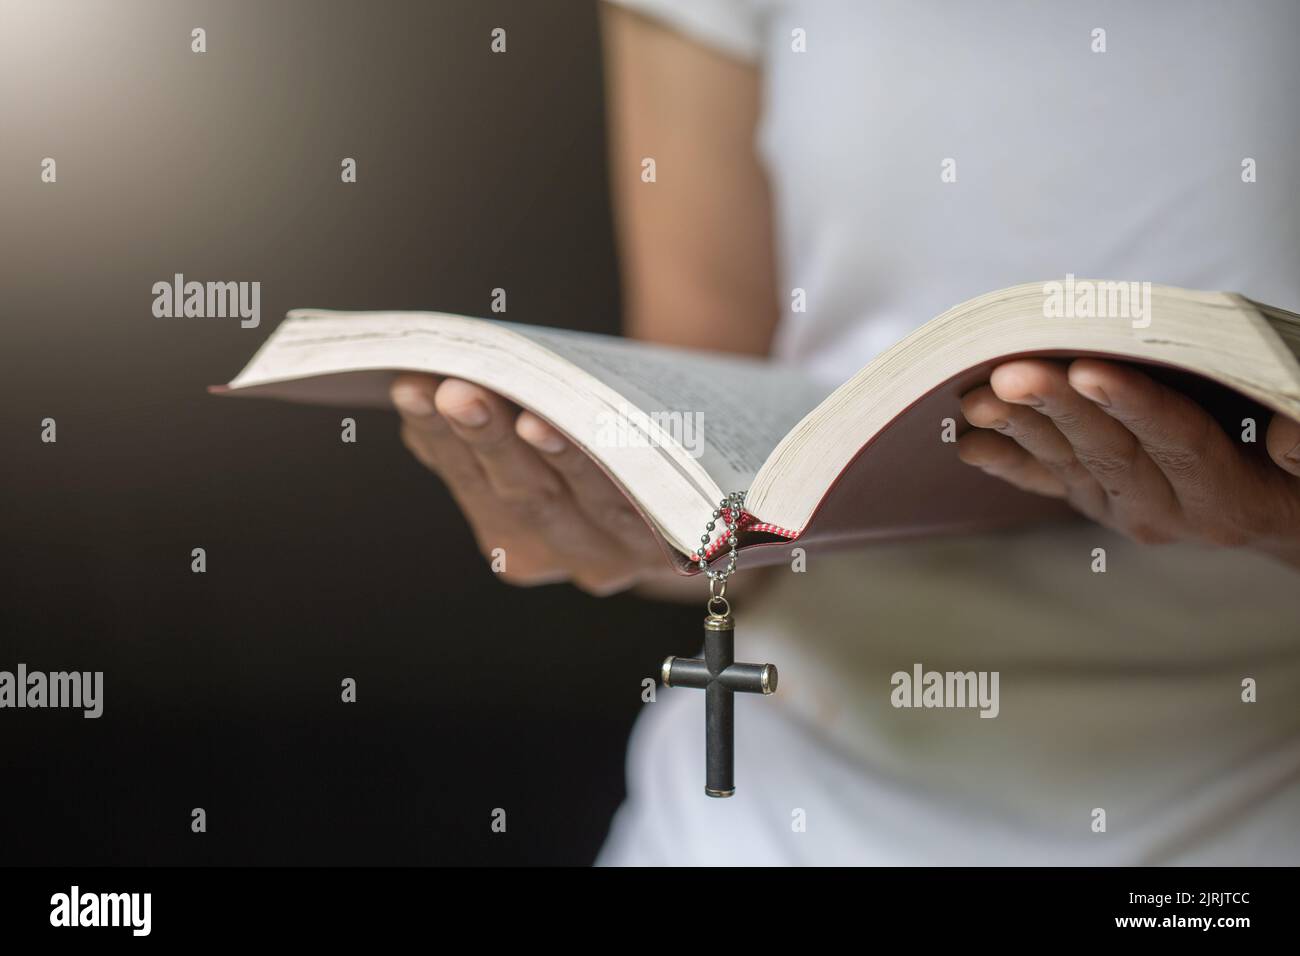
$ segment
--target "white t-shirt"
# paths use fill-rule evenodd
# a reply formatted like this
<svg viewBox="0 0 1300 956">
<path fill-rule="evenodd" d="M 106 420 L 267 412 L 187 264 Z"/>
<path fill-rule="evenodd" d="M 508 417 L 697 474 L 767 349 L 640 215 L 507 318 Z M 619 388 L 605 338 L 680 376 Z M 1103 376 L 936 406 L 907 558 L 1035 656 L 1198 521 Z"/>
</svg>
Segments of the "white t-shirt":
<svg viewBox="0 0 1300 956">
<path fill-rule="evenodd" d="M 665 688 L 639 721 L 629 752 L 629 795 L 600 859 L 605 863 L 1300 863 L 1300 629 L 1296 573 L 1252 554 L 1169 547 L 1144 550 L 1086 522 L 1072 527 L 896 545 L 810 562 L 806 573 L 778 573 L 766 594 L 738 608 L 737 657 L 777 663 L 782 681 L 774 698 L 737 697 L 737 797 L 713 801 L 703 795 L 703 694 Z M 808 311 L 785 315 L 774 350 L 837 383 L 919 324 L 959 301 L 1006 285 L 1078 275 L 1231 290 L 1300 312 L 1300 68 L 1290 50 L 1300 30 L 1300 6 L 1287 2 L 1090 4 L 723 0 L 621 0 L 726 53 L 761 65 L 766 101 L 757 140 L 776 202 L 781 288 L 805 290 Z M 895 709 L 890 675 L 923 670 L 999 672 L 999 716 L 982 720 L 975 709 Z M 1106 549 L 1106 573 L 1093 572 L 1095 548 Z M 1254 703 L 1241 700 L 1247 678 L 1259 689 Z"/>
</svg>

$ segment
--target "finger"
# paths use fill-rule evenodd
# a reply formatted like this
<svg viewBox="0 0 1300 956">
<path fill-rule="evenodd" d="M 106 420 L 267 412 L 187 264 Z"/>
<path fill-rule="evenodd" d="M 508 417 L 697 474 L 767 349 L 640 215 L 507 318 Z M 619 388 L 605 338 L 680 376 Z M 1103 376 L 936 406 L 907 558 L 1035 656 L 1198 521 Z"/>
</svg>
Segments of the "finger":
<svg viewBox="0 0 1300 956">
<path fill-rule="evenodd" d="M 1001 431 L 1008 426 L 1007 417 L 1017 409 L 997 397 L 988 385 L 982 385 L 962 396 L 960 407 L 964 417 L 973 426 Z"/>
<path fill-rule="evenodd" d="M 529 411 L 523 411 L 516 420 L 515 433 L 538 453 L 544 461 L 560 475 L 580 509 L 596 527 L 603 529 L 634 553 L 645 556 L 656 555 L 659 549 L 654 535 L 617 486 L 582 450 L 546 421 Z"/>
<path fill-rule="evenodd" d="M 971 424 L 981 428 L 990 428 L 1015 440 L 1046 463 L 1057 463 L 1062 470 L 1073 470 L 1083 480 L 1088 480 L 1091 476 L 1080 470 L 1071 445 L 1051 421 L 1029 407 L 1009 403 L 999 398 L 988 384 L 972 391 L 963 397 L 961 407 L 964 415 Z"/>
<path fill-rule="evenodd" d="M 1252 478 L 1240 453 L 1209 414 L 1180 392 L 1158 383 L 1146 374 L 1125 365 L 1082 358 L 1071 365 L 1068 379 L 1075 391 L 1089 399 L 1099 411 L 1120 423 L 1137 439 L 1147 456 L 1162 471 L 1185 512 L 1203 515 L 1215 513 L 1223 501 L 1241 494 L 1246 483 Z"/>
<path fill-rule="evenodd" d="M 1076 459 L 1093 477 L 1105 496 L 1105 506 L 1114 524 L 1144 540 L 1171 537 L 1180 518 L 1178 500 L 1163 473 L 1146 454 L 1133 433 L 1072 387 L 1064 364 L 1039 360 L 1026 360 L 1007 363 L 994 370 L 989 383 L 1002 399 L 1031 409 L 1051 422 L 1069 444 Z"/>
<path fill-rule="evenodd" d="M 1300 422 L 1281 414 L 1274 414 L 1268 428 L 1266 436 L 1266 447 L 1270 456 L 1276 465 L 1292 475 L 1300 476 Z"/>
<path fill-rule="evenodd" d="M 1010 404 L 997 397 L 990 386 L 986 385 L 972 391 L 963 397 L 961 407 L 964 415 L 972 425 L 997 431 L 1013 441 L 1038 460 L 1050 471 L 1056 474 L 1063 484 L 1085 486 L 1096 484 L 1091 475 L 1080 466 L 1069 443 L 1050 421 L 1027 407 Z"/>
<path fill-rule="evenodd" d="M 483 472 L 470 450 L 452 431 L 445 419 L 436 412 L 433 399 L 440 380 L 429 376 L 403 375 L 395 379 L 390 388 L 390 396 L 402 419 L 401 440 L 418 461 L 443 479 L 463 507 L 491 496 Z"/>
<path fill-rule="evenodd" d="M 635 573 L 628 555 L 578 513 L 566 495 L 559 501 L 533 502 L 527 499 L 506 502 L 498 495 L 474 451 L 436 407 L 440 379 L 419 375 L 402 375 L 395 380 L 389 392 L 403 419 L 402 441 L 418 460 L 443 479 L 471 525 L 481 550 L 486 556 L 499 546 L 506 549 L 509 572 L 502 575 L 513 583 L 532 586 L 570 579 L 593 594 L 622 589 Z M 476 391 L 458 396 L 462 400 L 479 400 L 482 390 L 472 386 Z"/>
<path fill-rule="evenodd" d="M 447 379 L 438 388 L 434 398 L 437 412 L 447 419 L 454 434 L 470 448 L 494 492 L 505 501 L 534 504 L 560 499 L 564 493 L 563 484 L 553 470 L 546 466 L 535 451 L 517 437 L 514 426 L 517 410 L 500 396 L 479 386 L 456 379 Z"/>
<path fill-rule="evenodd" d="M 435 414 L 433 398 L 441 379 L 435 376 L 411 373 L 404 373 L 396 376 L 389 387 L 390 398 L 400 415 L 420 420 L 426 419 Z"/>
<path fill-rule="evenodd" d="M 1078 460 L 1071 445 L 1050 420 L 1039 414 L 1031 407 L 1009 403 L 998 397 L 991 386 L 983 386 L 964 397 L 962 407 L 967 419 L 981 428 L 986 423 L 1012 440 L 1037 460 L 1066 487 L 1066 496 L 1077 509 L 1095 520 L 1102 520 L 1107 509 L 1104 493 L 1095 478 Z"/>
<path fill-rule="evenodd" d="M 539 453 L 521 439 L 516 432 L 517 409 L 490 390 L 459 380 L 448 379 L 440 385 L 435 396 L 435 408 L 449 420 L 452 432 L 466 444 L 474 456 L 494 494 L 520 524 L 541 536 L 554 551 L 587 577 L 577 582 L 590 590 L 629 563 L 628 551 L 621 547 L 619 539 L 587 518 L 558 472 L 544 462 Z"/>
<path fill-rule="evenodd" d="M 429 430 L 417 428 L 404 420 L 399 434 L 404 445 L 418 461 L 444 481 L 463 505 L 480 500 L 495 499 L 485 477 L 469 449 L 446 428 L 441 436 Z"/>
<path fill-rule="evenodd" d="M 960 459 L 1023 490 L 1054 498 L 1067 497 L 1067 487 L 1061 479 L 1011 439 L 985 431 L 967 432 L 959 439 L 957 451 Z"/>
<path fill-rule="evenodd" d="M 397 377 L 390 387 L 390 397 L 403 422 L 401 433 L 403 443 L 421 463 L 447 481 L 468 493 L 484 484 L 483 472 L 466 446 L 452 431 L 448 421 L 435 410 L 434 397 L 442 380 L 433 376 L 406 374 Z"/>
</svg>

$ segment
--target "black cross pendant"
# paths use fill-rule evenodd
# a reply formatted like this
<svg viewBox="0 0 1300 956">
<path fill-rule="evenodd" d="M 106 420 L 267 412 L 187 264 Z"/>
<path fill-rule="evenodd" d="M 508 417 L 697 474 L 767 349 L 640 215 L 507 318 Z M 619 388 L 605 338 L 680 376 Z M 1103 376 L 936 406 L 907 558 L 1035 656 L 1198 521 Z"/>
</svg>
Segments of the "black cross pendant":
<svg viewBox="0 0 1300 956">
<path fill-rule="evenodd" d="M 734 795 L 734 692 L 772 694 L 777 686 L 777 669 L 772 665 L 734 662 L 734 619 L 728 614 L 720 615 L 710 614 L 705 620 L 704 660 L 668 657 L 661 666 L 664 686 L 702 688 L 706 691 L 706 795 L 713 797 L 729 797 Z"/>
</svg>

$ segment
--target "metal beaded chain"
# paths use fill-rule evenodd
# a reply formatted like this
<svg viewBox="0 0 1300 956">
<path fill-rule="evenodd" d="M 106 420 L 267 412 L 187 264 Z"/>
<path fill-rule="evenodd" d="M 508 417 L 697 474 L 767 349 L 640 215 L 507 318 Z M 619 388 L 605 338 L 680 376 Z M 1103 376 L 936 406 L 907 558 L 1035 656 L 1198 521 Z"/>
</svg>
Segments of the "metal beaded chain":
<svg viewBox="0 0 1300 956">
<path fill-rule="evenodd" d="M 716 595 L 720 600 L 725 592 L 726 580 L 735 572 L 737 564 L 737 533 L 740 514 L 744 504 L 745 492 L 731 492 L 719 502 L 719 506 L 712 514 L 712 519 L 706 524 L 706 533 L 701 536 L 701 547 L 697 549 L 696 555 L 699 568 L 709 577 L 711 601 L 714 597 L 716 585 L 721 585 L 721 590 Z M 726 539 L 730 549 L 727 566 L 721 570 L 709 569 L 706 557 L 706 550 L 711 538 L 710 534 L 716 527 L 716 521 L 721 517 L 727 532 Z"/>
</svg>

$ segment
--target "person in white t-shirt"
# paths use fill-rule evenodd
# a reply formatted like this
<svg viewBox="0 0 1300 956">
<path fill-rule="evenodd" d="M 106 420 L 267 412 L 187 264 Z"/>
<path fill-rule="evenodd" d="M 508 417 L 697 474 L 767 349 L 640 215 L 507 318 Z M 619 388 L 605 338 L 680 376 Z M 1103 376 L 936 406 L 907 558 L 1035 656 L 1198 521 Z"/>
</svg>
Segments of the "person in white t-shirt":
<svg viewBox="0 0 1300 956">
<path fill-rule="evenodd" d="M 1300 863 L 1300 457 L 1300 424 L 1278 417 L 1259 425 L 1264 454 L 1226 433 L 1193 402 L 1129 366 L 1095 360 L 1006 362 L 962 406 L 971 427 L 955 451 L 964 461 L 1036 493 L 1066 498 L 1084 517 L 1074 525 L 891 545 L 736 579 L 739 656 L 779 663 L 782 688 L 773 698 L 736 698 L 736 797 L 712 801 L 702 794 L 702 698 L 696 691 L 664 689 L 640 718 L 629 748 L 629 794 L 598 862 L 609 864 Z M 614 195 L 629 336 L 666 343 L 774 356 L 837 383 L 920 323 L 962 300 L 1003 286 L 1076 274 L 1233 291 L 1300 311 L 1300 70 L 1291 47 L 1300 30 L 1300 6 L 1281 2 L 1091 4 L 706 0 L 625 0 L 603 8 Z M 673 590 L 649 531 L 595 465 L 540 419 L 469 383 L 406 375 L 392 386 L 407 446 L 448 484 L 484 547 L 507 547 L 514 584 L 570 581 L 593 593 Z M 891 675 L 914 669 L 998 673 L 998 711 L 895 708 Z M 656 162 L 656 182 L 640 179 L 644 157 Z"/>
</svg>

